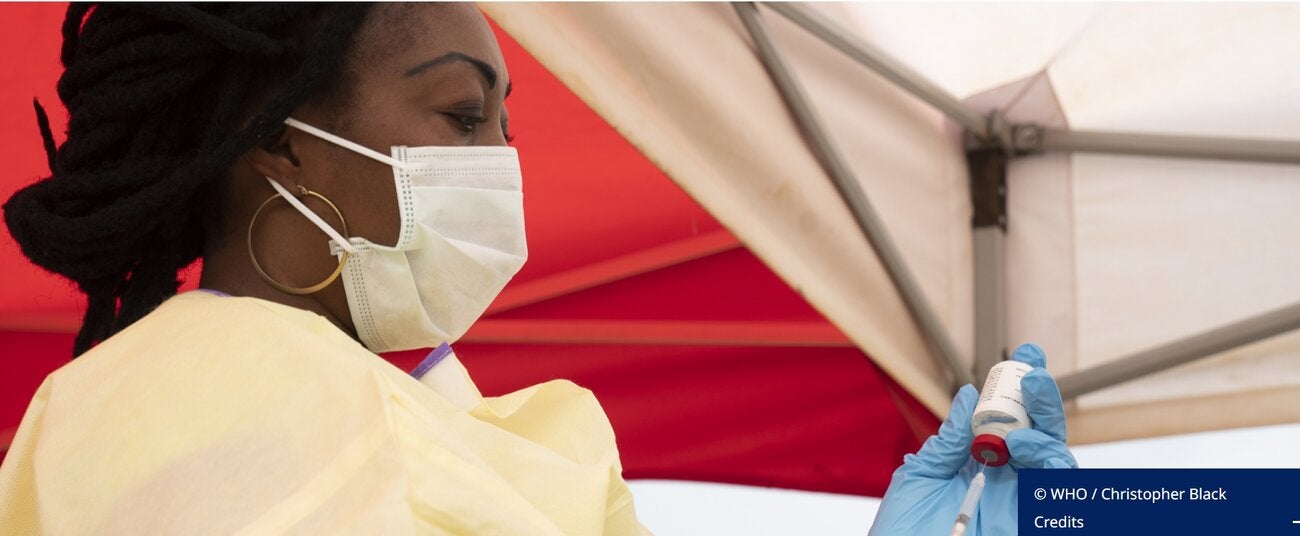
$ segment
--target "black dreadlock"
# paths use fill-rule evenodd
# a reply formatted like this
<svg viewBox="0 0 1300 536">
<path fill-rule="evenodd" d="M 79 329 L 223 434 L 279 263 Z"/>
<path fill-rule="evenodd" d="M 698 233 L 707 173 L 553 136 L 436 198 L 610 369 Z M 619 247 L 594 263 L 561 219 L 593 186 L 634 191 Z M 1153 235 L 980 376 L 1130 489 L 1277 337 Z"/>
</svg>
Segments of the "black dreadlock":
<svg viewBox="0 0 1300 536">
<path fill-rule="evenodd" d="M 69 6 L 62 30 L 61 60 L 66 69 L 56 88 L 69 113 L 66 142 L 57 148 L 45 113 L 38 102 L 34 104 L 52 175 L 15 193 L 4 205 L 5 222 L 24 254 L 36 264 L 73 281 L 89 300 L 74 346 L 74 357 L 144 316 L 177 291 L 177 272 L 195 261 L 202 252 L 203 232 L 197 212 L 201 192 L 214 187 L 236 157 L 277 133 L 292 110 L 309 99 L 337 92 L 345 55 L 369 8 L 363 4 L 163 4 L 73 4 Z M 263 107 L 249 118 L 246 108 L 261 83 L 276 81 Z"/>
</svg>

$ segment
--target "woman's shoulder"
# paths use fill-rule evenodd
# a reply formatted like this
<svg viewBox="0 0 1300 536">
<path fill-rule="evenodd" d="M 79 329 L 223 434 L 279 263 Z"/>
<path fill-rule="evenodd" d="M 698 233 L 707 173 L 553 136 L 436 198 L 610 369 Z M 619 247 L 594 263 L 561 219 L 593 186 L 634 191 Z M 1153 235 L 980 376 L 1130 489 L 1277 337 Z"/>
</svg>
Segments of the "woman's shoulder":
<svg viewBox="0 0 1300 536">
<path fill-rule="evenodd" d="M 186 292 L 170 298 L 152 312 L 119 333 L 101 343 L 52 375 L 55 385 L 89 381 L 101 384 L 105 375 L 124 373 L 173 375 L 178 374 L 205 375 L 229 369 L 233 372 L 263 375 L 286 368 L 300 368 L 299 373 L 309 373 L 313 370 L 347 368 L 349 360 L 362 369 L 366 361 L 377 358 L 323 317 L 311 312 L 255 298 L 217 296 L 203 292 Z"/>
<path fill-rule="evenodd" d="M 94 415 L 106 420 L 121 419 L 138 420 L 131 415 L 152 415 L 169 422 L 197 419 L 221 419 L 220 415 L 259 411 L 275 405 L 323 402 L 327 397 L 366 407 L 374 397 L 373 370 L 382 361 L 319 315 L 258 299 L 211 296 L 193 292 L 173 297 L 137 322 L 49 376 L 47 414 Z"/>
<path fill-rule="evenodd" d="M 401 467 L 389 459 L 369 453 L 390 439 L 383 385 L 366 359 L 378 360 L 321 317 L 258 300 L 181 295 L 48 377 L 16 441 L 13 465 L 56 504 L 77 504 L 77 515 L 58 520 L 58 527 L 80 527 L 84 533 L 139 531 L 141 526 L 121 527 L 123 523 L 143 523 L 161 533 L 185 533 L 189 530 L 168 530 L 201 520 L 207 529 L 275 523 L 259 518 L 268 504 L 320 503 L 326 493 L 295 498 L 327 472 L 352 475 L 354 469 L 400 476 Z M 211 504 L 221 504 L 223 516 L 212 515 Z"/>
</svg>

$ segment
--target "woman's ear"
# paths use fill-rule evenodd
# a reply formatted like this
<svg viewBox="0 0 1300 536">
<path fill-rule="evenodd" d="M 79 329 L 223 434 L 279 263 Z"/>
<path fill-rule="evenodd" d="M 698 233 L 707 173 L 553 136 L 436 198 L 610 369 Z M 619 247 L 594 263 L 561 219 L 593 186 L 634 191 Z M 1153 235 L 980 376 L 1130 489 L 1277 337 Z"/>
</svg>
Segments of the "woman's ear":
<svg viewBox="0 0 1300 536">
<path fill-rule="evenodd" d="M 287 187 L 291 189 L 301 170 L 296 140 L 296 131 L 283 125 L 279 131 L 260 144 L 244 154 L 244 159 L 256 173 L 279 181 Z"/>
</svg>

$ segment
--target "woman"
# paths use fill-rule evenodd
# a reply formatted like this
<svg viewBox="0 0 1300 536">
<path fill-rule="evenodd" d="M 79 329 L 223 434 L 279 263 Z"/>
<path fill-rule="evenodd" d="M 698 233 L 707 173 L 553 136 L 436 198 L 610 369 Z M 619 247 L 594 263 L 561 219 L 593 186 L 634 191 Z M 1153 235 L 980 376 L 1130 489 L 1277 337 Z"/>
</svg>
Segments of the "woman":
<svg viewBox="0 0 1300 536">
<path fill-rule="evenodd" d="M 251 533 L 644 534 L 623 479 L 611 427 L 591 393 L 565 381 L 551 382 L 486 400 L 444 344 L 429 357 L 420 381 L 377 358 L 376 352 L 435 346 L 459 338 L 526 259 L 517 158 L 510 147 L 505 106 L 511 79 L 489 27 L 474 5 L 202 5 L 72 5 L 65 23 L 60 94 L 70 113 L 67 142 L 57 148 L 39 109 L 53 176 L 19 192 L 4 205 L 9 230 L 32 261 L 73 281 L 87 296 L 88 308 L 76 341 L 77 360 L 51 375 L 35 396 L 0 475 L 0 527 L 16 533 Z M 876 529 L 880 534 L 925 534 L 918 511 L 942 516 L 970 475 L 926 469 L 958 464 L 950 447 L 965 440 L 973 391 L 965 389 L 943 431 L 897 473 Z M 177 295 L 176 272 L 202 257 L 201 290 Z M 1045 403 L 1035 418 L 1059 409 L 1059 397 Z M 1014 521 L 1014 509 L 984 516 Z"/>
<path fill-rule="evenodd" d="M 351 533 L 634 534 L 642 531 L 622 477 L 612 430 L 592 394 L 567 382 L 552 382 L 484 401 L 452 355 L 433 368 L 433 390 L 384 362 L 374 352 L 433 346 L 459 337 L 524 261 L 525 253 L 517 159 L 506 143 L 510 78 L 491 30 L 474 5 L 105 5 L 72 5 L 65 23 L 59 91 L 71 114 L 67 142 L 57 149 L 46 132 L 53 176 L 18 193 L 5 205 L 6 222 L 27 257 L 78 284 L 90 304 L 76 342 L 77 360 L 50 376 L 34 399 L 0 476 L 0 527 L 11 533 Z M 202 291 L 175 295 L 177 271 L 202 256 Z"/>
</svg>

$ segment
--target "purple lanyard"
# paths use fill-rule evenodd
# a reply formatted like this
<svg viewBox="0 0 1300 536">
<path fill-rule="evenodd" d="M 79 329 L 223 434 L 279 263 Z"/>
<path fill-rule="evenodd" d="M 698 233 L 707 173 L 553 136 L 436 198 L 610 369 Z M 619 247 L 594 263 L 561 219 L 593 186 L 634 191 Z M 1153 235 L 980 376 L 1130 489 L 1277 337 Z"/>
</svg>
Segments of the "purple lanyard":
<svg viewBox="0 0 1300 536">
<path fill-rule="evenodd" d="M 446 343 L 442 343 L 423 359 L 410 373 L 415 379 L 420 379 L 426 374 L 435 366 L 452 353 L 450 346 Z M 231 297 L 226 293 L 212 289 L 199 288 L 195 290 L 222 297 Z"/>
<path fill-rule="evenodd" d="M 452 353 L 450 347 L 447 343 L 443 343 L 432 351 L 411 372 L 411 375 L 417 379 L 421 379 L 431 369 Z"/>
<path fill-rule="evenodd" d="M 231 297 L 230 295 L 219 290 L 202 288 L 198 288 L 194 290 L 196 290 L 218 296 L 225 297 Z"/>
</svg>

